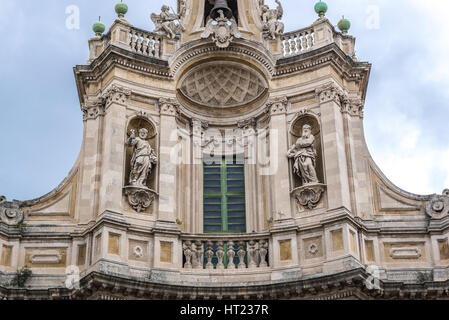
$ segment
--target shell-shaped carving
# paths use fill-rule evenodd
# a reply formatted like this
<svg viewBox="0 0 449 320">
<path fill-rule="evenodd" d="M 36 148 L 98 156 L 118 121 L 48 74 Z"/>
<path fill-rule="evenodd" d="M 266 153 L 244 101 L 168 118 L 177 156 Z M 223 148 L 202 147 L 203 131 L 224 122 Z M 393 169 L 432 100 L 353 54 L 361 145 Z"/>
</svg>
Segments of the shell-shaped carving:
<svg viewBox="0 0 449 320">
<path fill-rule="evenodd" d="M 209 107 L 218 107 L 225 108 L 236 107 L 253 102 L 263 95 L 267 89 L 267 84 L 263 76 L 253 69 L 238 63 L 226 62 L 209 62 L 196 67 L 186 73 L 180 80 L 179 90 L 184 97 L 197 104 Z"/>
</svg>

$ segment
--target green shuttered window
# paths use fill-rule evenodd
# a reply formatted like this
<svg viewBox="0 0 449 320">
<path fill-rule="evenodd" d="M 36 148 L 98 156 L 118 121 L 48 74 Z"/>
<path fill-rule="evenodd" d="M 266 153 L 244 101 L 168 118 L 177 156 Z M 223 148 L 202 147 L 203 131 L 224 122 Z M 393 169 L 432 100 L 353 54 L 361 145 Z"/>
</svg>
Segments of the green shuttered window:
<svg viewBox="0 0 449 320">
<path fill-rule="evenodd" d="M 224 157 L 217 159 L 208 161 L 203 164 L 204 172 L 204 233 L 246 233 L 246 216 L 245 193 L 244 165 L 242 159 Z"/>
</svg>

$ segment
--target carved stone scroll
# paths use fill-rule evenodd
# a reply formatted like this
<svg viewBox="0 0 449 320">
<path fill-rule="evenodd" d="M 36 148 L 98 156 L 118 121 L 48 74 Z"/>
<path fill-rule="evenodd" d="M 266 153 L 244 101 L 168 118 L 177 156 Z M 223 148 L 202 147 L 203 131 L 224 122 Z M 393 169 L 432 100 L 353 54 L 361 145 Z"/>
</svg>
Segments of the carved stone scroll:
<svg viewBox="0 0 449 320">
<path fill-rule="evenodd" d="M 301 206 L 306 209 L 312 210 L 316 208 L 320 202 L 324 193 L 326 189 L 326 185 L 322 184 L 315 184 L 313 185 L 307 185 L 294 189 L 292 193 L 297 201 L 297 204 Z"/>
</svg>

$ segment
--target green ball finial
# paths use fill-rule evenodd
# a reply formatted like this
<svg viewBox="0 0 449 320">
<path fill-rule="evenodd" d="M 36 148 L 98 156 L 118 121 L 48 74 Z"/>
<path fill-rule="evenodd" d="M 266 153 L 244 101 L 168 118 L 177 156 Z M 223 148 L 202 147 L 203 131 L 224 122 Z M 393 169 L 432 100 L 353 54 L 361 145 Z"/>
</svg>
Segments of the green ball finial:
<svg viewBox="0 0 449 320">
<path fill-rule="evenodd" d="M 344 15 L 343 18 L 339 21 L 338 26 L 338 27 L 344 35 L 348 34 L 349 28 L 350 30 L 351 25 L 350 21 L 344 18 Z"/>
<path fill-rule="evenodd" d="M 316 13 L 318 14 L 320 18 L 323 18 L 325 15 L 328 9 L 328 5 L 324 2 L 320 1 L 317 3 L 316 3 L 314 8 Z"/>
<path fill-rule="evenodd" d="M 128 11 L 128 5 L 127 7 L 126 3 L 121 2 L 117 4 L 116 4 L 115 8 L 115 12 L 117 13 L 119 18 L 124 18 L 125 15 Z"/>
<path fill-rule="evenodd" d="M 95 22 L 92 29 L 98 37 L 102 36 L 102 35 L 106 29 L 106 28 L 105 24 L 100 21 L 101 19 L 99 16 L 99 21 Z"/>
</svg>

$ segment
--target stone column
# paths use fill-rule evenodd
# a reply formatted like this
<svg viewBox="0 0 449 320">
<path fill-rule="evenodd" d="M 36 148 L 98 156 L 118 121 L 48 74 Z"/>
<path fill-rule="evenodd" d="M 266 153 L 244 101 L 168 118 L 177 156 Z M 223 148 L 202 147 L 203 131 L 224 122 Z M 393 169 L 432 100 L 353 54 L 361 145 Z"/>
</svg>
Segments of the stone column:
<svg viewBox="0 0 449 320">
<path fill-rule="evenodd" d="M 84 104 L 82 106 L 84 125 L 84 133 L 82 151 L 82 158 L 81 163 L 79 195 L 77 209 L 75 218 L 78 218 L 80 223 L 87 223 L 93 219 L 96 214 L 95 210 L 97 206 L 96 204 L 97 200 L 96 191 L 98 187 L 100 170 L 98 162 L 101 160 L 101 135 L 103 120 L 105 113 L 104 100 L 100 97 L 87 97 L 86 95 Z"/>
<path fill-rule="evenodd" d="M 98 213 L 103 214 L 106 210 L 119 213 L 123 210 L 121 205 L 124 182 L 124 163 L 125 151 L 124 153 L 126 134 L 126 110 L 131 95 L 131 91 L 123 87 L 113 85 L 105 91 L 104 95 L 106 111 L 103 139 L 103 160 L 101 166 L 100 203 Z"/>
<path fill-rule="evenodd" d="M 344 207 L 350 211 L 351 207 L 350 192 L 348 174 L 347 160 L 345 144 L 344 124 L 340 106 L 341 105 L 340 98 L 343 93 L 334 83 L 321 87 L 316 90 L 317 97 L 321 106 L 322 122 L 323 148 L 326 180 L 327 188 L 329 209 L 334 209 Z"/>
<path fill-rule="evenodd" d="M 272 187 L 274 199 L 274 206 L 273 208 L 274 220 L 283 220 L 293 218 L 291 208 L 290 193 L 289 164 L 287 155 L 288 149 L 287 122 L 286 115 L 288 102 L 287 97 L 270 101 L 267 105 L 270 116 L 270 159 L 271 165 Z"/>
<path fill-rule="evenodd" d="M 160 144 L 159 171 L 159 202 L 158 225 L 176 229 L 176 213 L 177 207 L 175 194 L 176 186 L 176 164 L 172 158 L 172 153 L 178 141 L 176 117 L 178 112 L 178 103 L 173 99 L 160 99 L 159 103 L 160 113 Z"/>
</svg>

